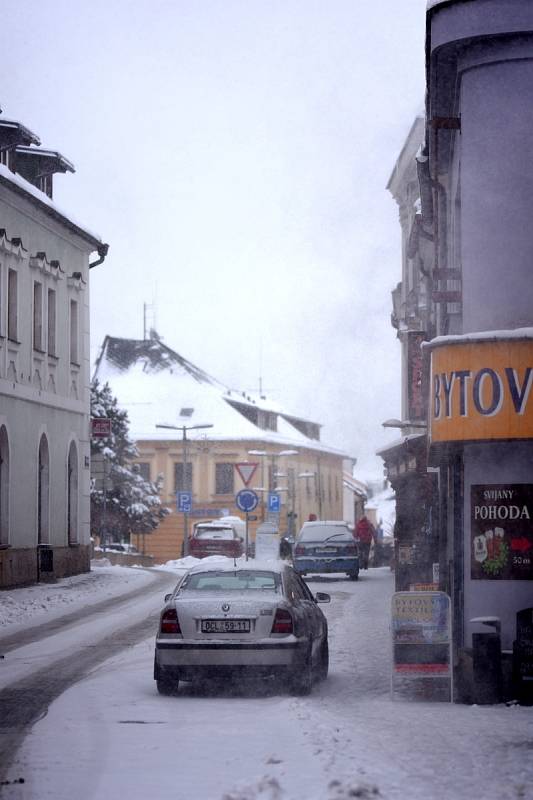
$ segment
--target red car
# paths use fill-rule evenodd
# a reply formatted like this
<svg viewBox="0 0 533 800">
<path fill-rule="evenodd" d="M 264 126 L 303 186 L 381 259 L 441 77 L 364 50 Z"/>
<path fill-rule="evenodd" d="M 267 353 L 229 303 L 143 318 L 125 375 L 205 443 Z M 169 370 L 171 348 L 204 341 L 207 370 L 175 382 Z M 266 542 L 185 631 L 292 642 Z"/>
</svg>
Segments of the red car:
<svg viewBox="0 0 533 800">
<path fill-rule="evenodd" d="M 189 554 L 194 557 L 198 558 L 202 558 L 213 555 L 220 555 L 230 557 L 239 557 L 243 555 L 244 549 L 243 540 L 238 535 L 234 528 L 230 524 L 216 521 L 211 522 L 199 523 L 195 525 L 193 533 L 189 540 Z"/>
</svg>

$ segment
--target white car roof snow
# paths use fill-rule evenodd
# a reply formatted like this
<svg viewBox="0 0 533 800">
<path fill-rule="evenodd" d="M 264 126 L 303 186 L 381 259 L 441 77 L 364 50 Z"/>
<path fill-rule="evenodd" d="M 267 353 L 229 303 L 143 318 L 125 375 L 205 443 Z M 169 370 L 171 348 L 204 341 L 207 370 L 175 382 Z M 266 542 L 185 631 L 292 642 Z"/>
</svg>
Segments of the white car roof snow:
<svg viewBox="0 0 533 800">
<path fill-rule="evenodd" d="M 246 561 L 244 557 L 235 559 L 222 556 L 215 561 L 214 559 L 206 563 L 205 560 L 201 563 L 194 566 L 189 570 L 189 574 L 194 573 L 229 571 L 241 570 L 254 571 L 267 571 L 280 573 L 287 564 L 279 559 L 265 560 L 258 561 L 254 559 Z"/>
</svg>

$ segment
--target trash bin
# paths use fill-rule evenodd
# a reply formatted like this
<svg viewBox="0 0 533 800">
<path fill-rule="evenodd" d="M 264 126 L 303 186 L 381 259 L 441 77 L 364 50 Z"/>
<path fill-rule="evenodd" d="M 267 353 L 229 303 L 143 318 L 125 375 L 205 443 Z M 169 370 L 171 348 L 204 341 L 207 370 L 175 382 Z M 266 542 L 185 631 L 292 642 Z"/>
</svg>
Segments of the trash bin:
<svg viewBox="0 0 533 800">
<path fill-rule="evenodd" d="M 51 546 L 44 544 L 38 545 L 39 573 L 53 573 L 54 569 L 53 556 L 53 550 Z"/>
<path fill-rule="evenodd" d="M 501 623 L 498 617 L 479 617 L 470 620 L 471 623 L 486 625 L 495 629 L 490 632 L 476 632 L 472 633 L 473 657 L 473 702 L 477 704 L 493 704 L 501 702 L 502 698 L 501 636 Z"/>
</svg>

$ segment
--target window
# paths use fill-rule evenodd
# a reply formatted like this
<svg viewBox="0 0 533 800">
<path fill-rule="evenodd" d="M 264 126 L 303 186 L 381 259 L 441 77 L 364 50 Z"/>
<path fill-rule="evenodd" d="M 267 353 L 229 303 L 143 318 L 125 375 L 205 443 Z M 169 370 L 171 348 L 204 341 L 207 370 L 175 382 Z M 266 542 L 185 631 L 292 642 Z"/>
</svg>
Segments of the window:
<svg viewBox="0 0 533 800">
<path fill-rule="evenodd" d="M 43 433 L 39 444 L 38 463 L 37 510 L 37 540 L 38 544 L 47 543 L 49 539 L 49 452 L 47 438 Z"/>
<path fill-rule="evenodd" d="M 8 269 L 8 307 L 7 334 L 9 339 L 13 341 L 17 341 L 18 327 L 18 306 L 17 288 L 18 276 L 16 270 Z"/>
<path fill-rule="evenodd" d="M 0 546 L 9 544 L 9 447 L 7 433 L 5 426 L 0 426 Z"/>
<path fill-rule="evenodd" d="M 179 592 L 185 591 L 234 591 L 241 592 L 245 590 L 255 591 L 259 590 L 269 592 L 279 593 L 281 588 L 280 578 L 278 574 L 265 571 L 253 571 L 241 570 L 218 572 L 213 570 L 209 572 L 195 573 L 189 574 L 180 586 Z"/>
<path fill-rule="evenodd" d="M 234 494 L 234 467 L 232 463 L 215 463 L 215 494 L 219 495 L 224 494 Z"/>
<path fill-rule="evenodd" d="M 79 364 L 78 327 L 78 302 L 72 299 L 70 302 L 70 363 Z"/>
<path fill-rule="evenodd" d="M 139 475 L 146 481 L 150 482 L 151 479 L 150 474 L 150 462 L 138 462 L 136 466 L 138 467 Z"/>
<path fill-rule="evenodd" d="M 49 355 L 56 356 L 56 291 L 52 289 L 48 289 L 47 298 L 47 350 Z"/>
<path fill-rule="evenodd" d="M 183 462 L 178 462 L 174 464 L 175 491 L 191 491 L 192 485 L 192 463 L 188 461 L 185 476 L 186 479 L 184 484 L 184 466 Z"/>
<path fill-rule="evenodd" d="M 72 442 L 69 449 L 67 468 L 67 540 L 69 544 L 73 544 L 78 543 L 78 458 L 76 444 Z"/>
<path fill-rule="evenodd" d="M 43 338 L 42 334 L 43 310 L 42 306 L 43 300 L 43 288 L 41 282 L 35 281 L 33 285 L 33 348 L 42 352 L 43 346 Z"/>
</svg>

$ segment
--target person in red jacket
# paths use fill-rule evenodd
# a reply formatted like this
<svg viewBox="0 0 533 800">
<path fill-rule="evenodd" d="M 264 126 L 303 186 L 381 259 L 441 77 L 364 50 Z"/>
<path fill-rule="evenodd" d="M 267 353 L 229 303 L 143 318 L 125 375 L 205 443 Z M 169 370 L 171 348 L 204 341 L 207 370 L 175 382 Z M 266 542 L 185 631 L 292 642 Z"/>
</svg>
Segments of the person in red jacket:
<svg viewBox="0 0 533 800">
<path fill-rule="evenodd" d="M 375 530 L 373 526 L 369 521 L 366 516 L 363 516 L 357 523 L 355 530 L 355 538 L 359 544 L 359 549 L 361 565 L 361 569 L 368 569 L 370 547 L 375 536 Z"/>
</svg>

